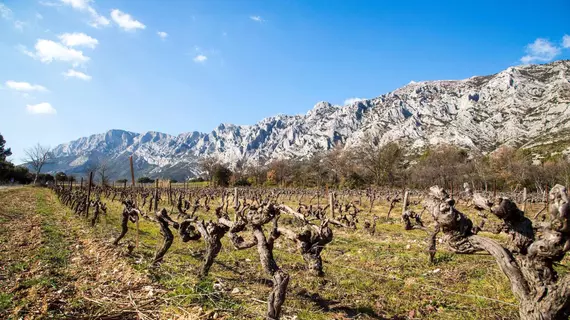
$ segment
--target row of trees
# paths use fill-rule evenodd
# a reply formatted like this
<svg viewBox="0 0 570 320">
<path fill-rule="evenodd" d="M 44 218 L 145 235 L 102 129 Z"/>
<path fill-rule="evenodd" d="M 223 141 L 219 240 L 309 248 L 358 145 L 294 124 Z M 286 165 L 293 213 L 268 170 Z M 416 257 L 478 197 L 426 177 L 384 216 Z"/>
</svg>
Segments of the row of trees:
<svg viewBox="0 0 570 320">
<path fill-rule="evenodd" d="M 411 156 L 396 143 L 381 145 L 378 138 L 368 137 L 359 148 L 349 149 L 339 145 L 325 153 L 317 154 L 307 159 L 297 160 L 276 160 L 265 166 L 247 165 L 244 159 L 231 168 L 211 157 L 202 158 L 199 165 L 205 180 L 214 185 L 304 187 L 323 186 L 349 188 L 361 188 L 372 185 L 377 186 L 425 188 L 435 183 L 444 186 L 459 186 L 466 182 L 478 189 L 489 189 L 512 190 L 524 188 L 541 191 L 546 185 L 564 184 L 570 186 L 570 163 L 567 158 L 561 154 L 544 159 L 538 164 L 533 164 L 532 154 L 527 150 L 503 147 L 489 155 L 469 153 L 465 150 L 451 145 L 440 145 L 426 150 L 420 155 Z M 6 159 L 12 154 L 10 148 L 5 147 L 6 142 L 0 134 L 0 181 L 12 181 L 20 183 L 42 183 L 53 180 L 53 176 L 41 174 L 42 167 L 50 161 L 51 155 L 49 148 L 38 145 L 26 150 L 26 162 L 32 172 L 26 167 L 14 165 Z M 95 174 L 95 180 L 106 185 L 110 184 L 109 175 L 111 167 L 104 161 L 100 161 L 86 170 Z M 59 172 L 56 176 L 58 181 L 68 181 L 75 178 Z M 150 183 L 155 181 L 148 177 L 140 177 L 138 183 Z M 124 183 L 122 178 L 118 183 Z"/>
<path fill-rule="evenodd" d="M 466 150 L 450 145 L 441 145 L 427 149 L 419 155 L 410 156 L 396 143 L 381 145 L 377 139 L 367 139 L 365 145 L 355 149 L 346 149 L 338 146 L 327 152 L 302 160 L 276 160 L 265 166 L 251 166 L 239 161 L 233 170 L 212 158 L 204 158 L 200 163 L 205 179 L 218 186 L 237 185 L 310 187 L 323 186 L 349 188 L 361 188 L 372 185 L 377 186 L 424 188 L 437 184 L 445 186 L 459 186 L 466 182 L 478 189 L 520 190 L 525 187 L 534 190 L 541 190 L 547 185 L 563 184 L 570 185 L 570 161 L 562 155 L 542 159 L 541 164 L 533 164 L 532 154 L 527 150 L 503 147 L 489 155 L 471 154 Z"/>
<path fill-rule="evenodd" d="M 26 157 L 24 161 L 28 164 L 32 171 L 27 167 L 14 165 L 12 162 L 8 161 L 8 157 L 12 156 L 11 148 L 6 148 L 6 141 L 0 133 L 0 183 L 5 182 L 10 182 L 14 183 L 27 184 L 32 182 L 37 183 L 43 183 L 54 180 L 54 176 L 47 174 L 41 174 L 41 169 L 48 161 L 51 156 L 49 148 L 42 146 L 38 144 L 31 148 L 25 150 Z"/>
</svg>

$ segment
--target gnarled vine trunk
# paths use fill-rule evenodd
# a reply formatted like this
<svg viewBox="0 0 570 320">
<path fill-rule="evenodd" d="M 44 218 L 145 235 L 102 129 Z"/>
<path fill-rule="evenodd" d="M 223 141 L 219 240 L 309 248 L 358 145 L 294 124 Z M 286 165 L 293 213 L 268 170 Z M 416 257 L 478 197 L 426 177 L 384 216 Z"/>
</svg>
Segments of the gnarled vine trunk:
<svg viewBox="0 0 570 320">
<path fill-rule="evenodd" d="M 567 319 L 570 315 L 570 273 L 560 278 L 553 267 L 554 262 L 559 262 L 570 249 L 570 230 L 569 226 L 570 210 L 566 188 L 557 184 L 550 192 L 550 220 L 539 224 L 533 228 L 533 224 L 509 198 L 498 198 L 494 203 L 477 194 L 473 195 L 473 202 L 476 207 L 490 211 L 504 223 L 503 228 L 509 236 L 507 244 L 503 246 L 494 240 L 478 235 L 478 228 L 474 227 L 470 219 L 454 208 L 454 201 L 442 188 L 435 186 L 430 189 L 430 196 L 427 202 L 439 230 L 444 233 L 444 238 L 452 250 L 459 253 L 469 253 L 484 250 L 493 256 L 502 271 L 510 281 L 512 290 L 519 300 L 519 315 L 522 320 L 558 320 Z"/>
</svg>

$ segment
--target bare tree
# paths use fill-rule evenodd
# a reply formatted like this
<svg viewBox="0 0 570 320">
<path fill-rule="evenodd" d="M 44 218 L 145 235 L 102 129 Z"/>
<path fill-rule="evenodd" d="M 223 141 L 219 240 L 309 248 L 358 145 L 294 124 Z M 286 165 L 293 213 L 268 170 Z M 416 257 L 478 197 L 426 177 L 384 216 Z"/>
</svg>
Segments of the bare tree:
<svg viewBox="0 0 570 320">
<path fill-rule="evenodd" d="M 380 143 L 380 139 L 378 136 L 366 135 L 363 145 L 355 151 L 357 157 L 362 166 L 372 177 L 374 184 L 379 185 L 386 183 L 393 186 L 396 180 L 398 168 L 402 157 L 402 150 L 397 143 L 393 142 L 383 145 Z"/>
<path fill-rule="evenodd" d="M 209 156 L 205 157 L 204 157 L 199 160 L 199 166 L 201 170 L 206 176 L 207 180 L 211 183 L 213 178 L 214 168 L 218 165 L 218 161 L 213 157 Z"/>
<path fill-rule="evenodd" d="M 43 166 L 48 163 L 52 156 L 50 148 L 51 147 L 43 146 L 38 143 L 34 146 L 30 148 L 25 150 L 26 157 L 24 158 L 24 162 L 28 163 L 34 171 L 35 175 L 33 183 L 36 184 L 39 175 Z"/>
<path fill-rule="evenodd" d="M 108 184 L 109 182 L 108 174 L 109 168 L 110 168 L 108 162 L 105 160 L 103 160 L 99 162 L 97 172 L 99 174 L 101 181 L 101 185 L 104 186 Z"/>
</svg>

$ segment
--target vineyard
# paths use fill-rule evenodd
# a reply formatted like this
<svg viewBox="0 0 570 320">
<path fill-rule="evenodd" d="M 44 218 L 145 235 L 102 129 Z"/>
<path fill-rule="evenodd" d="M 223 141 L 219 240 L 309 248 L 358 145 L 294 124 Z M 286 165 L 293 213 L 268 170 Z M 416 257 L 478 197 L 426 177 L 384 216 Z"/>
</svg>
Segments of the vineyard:
<svg viewBox="0 0 570 320">
<path fill-rule="evenodd" d="M 558 184 L 543 193 L 478 191 L 465 184 L 461 190 L 445 189 L 435 186 L 427 190 L 387 189 L 343 190 L 275 188 L 194 188 L 157 182 L 154 186 L 140 187 L 57 184 L 50 189 L 29 187 L 0 191 L 0 238 L 2 247 L 0 311 L 9 317 L 38 318 L 51 316 L 69 318 L 128 319 L 182 318 L 193 319 L 498 319 L 567 319 L 570 308 L 570 259 L 564 255 L 570 250 L 569 210 L 566 189 Z"/>
</svg>

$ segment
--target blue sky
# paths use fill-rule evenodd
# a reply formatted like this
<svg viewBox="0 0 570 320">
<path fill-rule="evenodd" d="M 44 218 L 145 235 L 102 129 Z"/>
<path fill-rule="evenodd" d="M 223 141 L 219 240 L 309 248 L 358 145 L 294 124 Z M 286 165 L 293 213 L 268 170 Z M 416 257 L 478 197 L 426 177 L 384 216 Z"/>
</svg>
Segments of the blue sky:
<svg viewBox="0 0 570 320">
<path fill-rule="evenodd" d="M 257 0 L 187 0 L 0 0 L 0 129 L 14 153 L 13 161 L 20 162 L 24 149 L 36 143 L 53 146 L 84 136 L 116 128 L 138 132 L 157 131 L 173 134 L 195 130 L 208 132 L 220 123 L 252 124 L 266 117 L 280 113 L 293 114 L 305 113 L 321 100 L 341 105 L 350 98 L 372 98 L 414 81 L 442 79 L 459 79 L 498 72 L 509 66 L 570 58 L 570 1 L 479 1 L 471 4 L 461 1 L 417 1 Z"/>
</svg>

